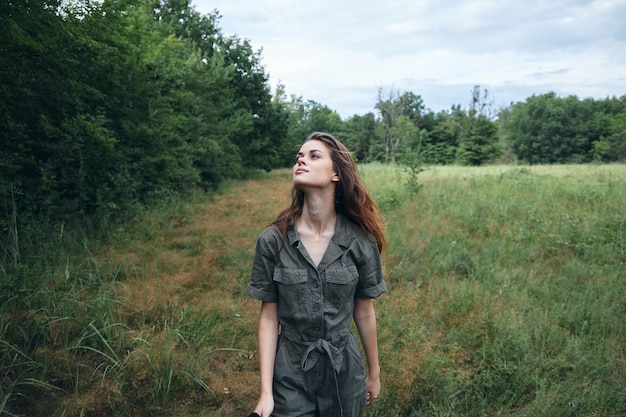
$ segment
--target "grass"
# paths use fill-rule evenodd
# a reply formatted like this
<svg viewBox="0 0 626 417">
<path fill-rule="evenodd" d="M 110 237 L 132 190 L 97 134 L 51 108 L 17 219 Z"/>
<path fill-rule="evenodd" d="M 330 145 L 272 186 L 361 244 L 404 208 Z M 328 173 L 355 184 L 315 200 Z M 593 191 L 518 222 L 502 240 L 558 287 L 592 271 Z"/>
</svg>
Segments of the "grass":
<svg viewBox="0 0 626 417">
<path fill-rule="evenodd" d="M 406 170 L 382 165 L 365 165 L 359 169 L 384 212 L 390 246 L 384 257 L 389 293 L 376 301 L 384 392 L 366 416 L 626 416 L 626 169 L 620 165 L 554 166 L 428 167 L 416 177 Z M 57 416 L 236 416 L 249 414 L 257 398 L 256 322 L 259 304 L 245 295 L 256 236 L 289 200 L 289 174 L 279 170 L 250 181 L 229 184 L 220 194 L 177 202 L 145 214 L 142 219 L 111 231 L 107 242 L 90 241 L 86 236 L 53 225 L 47 230 L 20 231 L 19 262 L 6 262 L 0 270 L 3 289 L 0 305 L 0 415 Z"/>
<path fill-rule="evenodd" d="M 424 191 L 410 200 L 402 200 L 386 213 L 392 247 L 386 261 L 393 293 L 401 293 L 400 307 L 415 304 L 415 314 L 386 310 L 394 301 L 378 303 L 380 318 L 391 317 L 381 325 L 381 336 L 396 341 L 398 333 L 410 340 L 414 358 L 408 360 L 406 348 L 384 351 L 392 369 L 399 363 L 416 363 L 409 370 L 401 369 L 410 376 L 398 388 L 398 396 L 386 397 L 377 405 L 375 415 L 388 415 L 390 407 L 398 408 L 397 415 L 582 415 L 620 415 L 626 412 L 624 377 L 626 295 L 624 285 L 626 258 L 624 251 L 624 167 L 543 167 L 511 168 L 489 167 L 478 169 L 456 169 L 454 175 L 445 169 L 422 176 Z M 383 192 L 399 184 L 388 179 Z M 407 385 L 410 398 L 401 397 Z M 418 332 L 411 336 L 416 323 Z"/>
</svg>

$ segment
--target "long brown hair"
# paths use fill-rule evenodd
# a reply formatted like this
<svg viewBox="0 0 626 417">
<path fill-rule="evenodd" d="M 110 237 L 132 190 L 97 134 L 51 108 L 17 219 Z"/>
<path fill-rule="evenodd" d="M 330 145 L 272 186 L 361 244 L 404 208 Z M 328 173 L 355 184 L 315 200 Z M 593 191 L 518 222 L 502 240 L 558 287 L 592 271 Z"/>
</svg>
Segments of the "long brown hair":
<svg viewBox="0 0 626 417">
<path fill-rule="evenodd" d="M 353 155 L 343 144 L 330 134 L 319 132 L 313 132 L 306 138 L 305 143 L 312 140 L 320 140 L 330 149 L 334 170 L 339 177 L 335 192 L 335 207 L 337 212 L 343 214 L 351 221 L 361 226 L 366 232 L 371 234 L 376 240 L 379 252 L 383 251 L 387 245 L 381 213 L 379 208 L 368 192 L 358 172 Z M 293 228 L 298 217 L 302 214 L 304 202 L 304 192 L 294 186 L 292 190 L 292 201 L 289 207 L 282 211 L 273 223 L 281 232 L 285 236 L 288 230 Z"/>
</svg>

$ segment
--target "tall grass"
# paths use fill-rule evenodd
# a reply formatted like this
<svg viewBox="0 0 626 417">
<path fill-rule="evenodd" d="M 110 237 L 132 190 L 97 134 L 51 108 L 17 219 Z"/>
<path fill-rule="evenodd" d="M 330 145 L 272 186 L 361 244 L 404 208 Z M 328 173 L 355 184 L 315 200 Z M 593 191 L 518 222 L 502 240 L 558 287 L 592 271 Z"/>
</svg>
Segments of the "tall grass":
<svg viewBox="0 0 626 417">
<path fill-rule="evenodd" d="M 571 167 L 457 168 L 455 173 L 439 168 L 422 177 L 423 191 L 408 199 L 400 190 L 403 181 L 393 169 L 385 174 L 363 172 L 382 196 L 394 195 L 395 203 L 386 213 L 391 245 L 386 261 L 391 289 L 388 299 L 378 303 L 384 365 L 387 375 L 407 375 L 401 384 L 390 378 L 387 393 L 372 411 L 372 415 L 416 415 L 544 415 L 549 416 L 594 415 L 616 416 L 626 414 L 626 291 L 625 215 L 626 200 L 625 167 Z"/>
<path fill-rule="evenodd" d="M 359 168 L 384 213 L 390 246 L 384 257 L 389 293 L 376 301 L 384 391 L 376 404 L 367 411 L 368 416 L 626 416 L 626 178 L 626 166 L 430 167 L 418 173 L 384 165 L 366 165 Z M 247 182 L 230 184 L 220 194 L 171 203 L 147 213 L 139 221 L 109 229 L 107 241 L 97 241 L 82 233 L 58 225 L 30 230 L 16 221 L 3 246 L 5 256 L 0 271 L 0 415 L 57 416 L 233 416 L 249 414 L 257 397 L 256 323 L 259 305 L 245 295 L 256 236 L 289 200 L 289 175 L 281 170 Z"/>
</svg>

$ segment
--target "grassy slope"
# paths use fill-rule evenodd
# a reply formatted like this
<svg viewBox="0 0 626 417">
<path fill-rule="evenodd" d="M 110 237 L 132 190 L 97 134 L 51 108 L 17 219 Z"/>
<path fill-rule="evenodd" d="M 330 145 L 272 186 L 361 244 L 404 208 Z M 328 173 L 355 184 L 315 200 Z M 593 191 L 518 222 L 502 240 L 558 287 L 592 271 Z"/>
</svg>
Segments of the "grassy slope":
<svg viewBox="0 0 626 417">
<path fill-rule="evenodd" d="M 423 192 L 406 201 L 394 180 L 374 173 L 370 181 L 383 206 L 387 206 L 391 248 L 387 258 L 391 295 L 379 304 L 382 351 L 390 374 L 395 376 L 387 382 L 389 393 L 374 415 L 389 415 L 390 408 L 400 415 L 529 415 L 562 416 L 577 415 L 614 416 L 626 414 L 625 356 L 626 342 L 626 217 L 625 167 L 563 166 L 522 168 L 501 167 L 434 169 L 422 174 Z"/>
<path fill-rule="evenodd" d="M 406 173 L 380 164 L 360 168 L 371 190 L 385 212 L 390 246 L 384 257 L 390 293 L 376 301 L 384 390 L 377 404 L 367 412 L 369 416 L 431 415 L 436 416 L 611 416 L 626 415 L 626 217 L 626 166 L 432 168 L 418 176 L 422 187 L 417 194 L 408 191 Z M 96 261 L 63 262 L 55 287 L 81 274 L 80 287 L 72 286 L 62 301 L 52 301 L 46 324 L 46 343 L 36 353 L 47 362 L 48 383 L 63 387 L 63 392 L 45 390 L 47 409 L 29 408 L 31 415 L 56 415 L 203 416 L 241 416 L 252 410 L 257 394 L 256 320 L 260 304 L 244 295 L 257 235 L 289 201 L 289 174 L 283 171 L 231 186 L 211 200 L 182 203 L 147 215 L 140 223 L 118 230 L 114 245 L 97 251 Z M 92 278 L 102 276 L 102 284 L 95 287 Z"/>
</svg>

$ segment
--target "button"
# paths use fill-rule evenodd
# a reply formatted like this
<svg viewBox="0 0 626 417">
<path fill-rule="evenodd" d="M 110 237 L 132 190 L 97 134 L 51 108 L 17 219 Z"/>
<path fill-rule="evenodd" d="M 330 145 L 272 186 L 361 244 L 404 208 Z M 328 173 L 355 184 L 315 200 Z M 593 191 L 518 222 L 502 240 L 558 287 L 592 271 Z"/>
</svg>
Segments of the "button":
<svg viewBox="0 0 626 417">
<path fill-rule="evenodd" d="M 318 312 L 319 310 L 319 306 L 318 304 L 314 304 L 313 306 L 313 310 L 314 312 Z"/>
<path fill-rule="evenodd" d="M 316 288 L 320 287 L 319 286 L 319 283 L 316 281 L 313 282 L 313 287 Z"/>
</svg>

